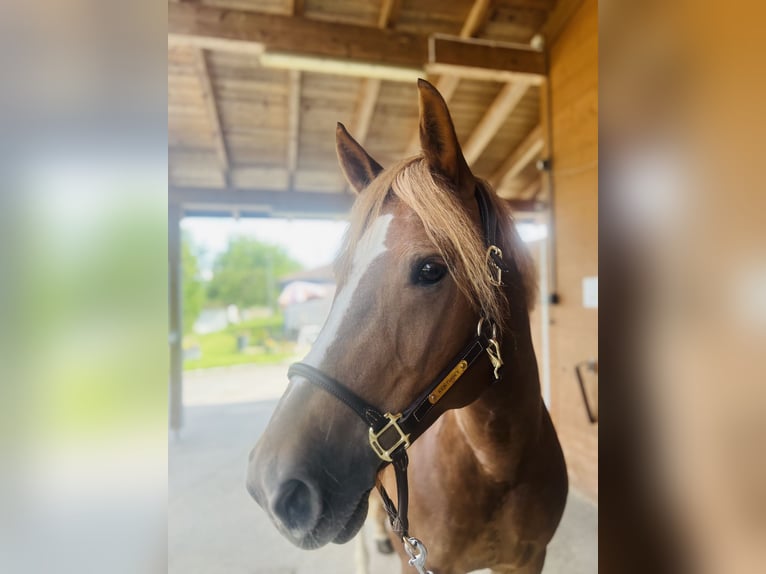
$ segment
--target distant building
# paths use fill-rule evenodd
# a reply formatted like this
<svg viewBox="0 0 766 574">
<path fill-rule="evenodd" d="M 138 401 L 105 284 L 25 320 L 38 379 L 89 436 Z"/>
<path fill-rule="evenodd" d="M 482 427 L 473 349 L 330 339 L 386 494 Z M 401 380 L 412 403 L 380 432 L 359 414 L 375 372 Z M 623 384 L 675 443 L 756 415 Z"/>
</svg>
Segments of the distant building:
<svg viewBox="0 0 766 574">
<path fill-rule="evenodd" d="M 335 291 L 335 283 L 332 266 L 328 265 L 318 268 L 294 273 L 280 279 L 281 292 L 278 301 L 285 317 L 285 330 L 288 337 L 297 339 L 304 343 L 311 343 L 328 316 Z"/>
</svg>

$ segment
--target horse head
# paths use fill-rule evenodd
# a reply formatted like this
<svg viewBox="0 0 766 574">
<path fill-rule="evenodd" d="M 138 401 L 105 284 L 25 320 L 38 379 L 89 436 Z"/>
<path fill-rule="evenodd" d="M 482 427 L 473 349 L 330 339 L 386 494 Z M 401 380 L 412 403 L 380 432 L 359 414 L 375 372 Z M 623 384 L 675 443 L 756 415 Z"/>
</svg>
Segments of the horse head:
<svg viewBox="0 0 766 574">
<path fill-rule="evenodd" d="M 462 153 L 446 103 L 433 86 L 421 79 L 418 83 L 420 111 L 419 122 L 422 154 L 383 169 L 339 123 L 336 135 L 339 163 L 350 185 L 358 192 L 345 244 L 336 263 L 337 292 L 329 316 L 304 362 L 328 375 L 383 412 L 401 412 L 466 344 L 483 314 L 505 317 L 506 293 L 494 287 L 488 273 L 475 186 L 485 184 L 474 177 Z M 356 534 L 365 520 L 369 495 L 382 464 L 368 442 L 368 427 L 348 406 L 299 375 L 293 376 L 260 440 L 251 453 L 247 481 L 248 491 L 292 543 L 304 548 L 317 548 L 329 542 L 344 543 Z M 448 397 L 450 408 L 458 408 L 472 402 L 482 390 L 467 384 Z M 508 212 L 493 198 L 500 215 Z"/>
</svg>

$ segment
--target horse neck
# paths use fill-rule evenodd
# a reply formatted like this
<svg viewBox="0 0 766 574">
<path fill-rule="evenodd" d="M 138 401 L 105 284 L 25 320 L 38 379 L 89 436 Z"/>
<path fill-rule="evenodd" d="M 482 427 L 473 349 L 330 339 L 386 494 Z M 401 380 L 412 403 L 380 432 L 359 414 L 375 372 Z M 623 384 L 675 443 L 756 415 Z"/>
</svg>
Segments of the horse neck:
<svg viewBox="0 0 766 574">
<path fill-rule="evenodd" d="M 544 418 L 537 363 L 531 339 L 528 310 L 522 302 L 513 313 L 501 345 L 504 363 L 502 380 L 486 389 L 476 401 L 464 408 L 454 412 L 455 421 L 486 473 L 506 479 L 518 465 L 527 449 L 538 441 Z M 486 384 L 486 381 L 475 381 L 475 384 Z"/>
</svg>

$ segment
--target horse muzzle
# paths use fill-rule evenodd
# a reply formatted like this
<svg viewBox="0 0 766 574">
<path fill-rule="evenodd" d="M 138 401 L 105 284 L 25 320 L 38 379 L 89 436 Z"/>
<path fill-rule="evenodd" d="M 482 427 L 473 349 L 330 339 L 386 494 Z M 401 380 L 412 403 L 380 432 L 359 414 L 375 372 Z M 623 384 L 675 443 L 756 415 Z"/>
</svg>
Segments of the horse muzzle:
<svg viewBox="0 0 766 574">
<path fill-rule="evenodd" d="M 253 498 L 267 513 L 280 532 L 293 544 L 304 549 L 318 548 L 330 542 L 342 544 L 354 537 L 363 524 L 367 514 L 369 489 L 349 498 L 345 496 L 341 499 L 338 492 L 331 489 L 304 473 L 295 472 L 277 480 L 271 477 L 268 469 L 264 472 L 258 472 L 257 457 L 253 457 L 255 464 L 251 464 L 247 480 L 247 490 Z"/>
<path fill-rule="evenodd" d="M 367 431 L 359 421 L 338 415 L 338 422 L 327 428 L 318 423 L 322 417 L 306 420 L 307 404 L 316 393 L 319 404 L 311 405 L 326 414 L 329 409 L 346 409 L 309 385 L 303 391 L 285 398 L 250 455 L 246 484 L 248 492 L 267 514 L 280 532 L 293 544 L 304 549 L 318 548 L 330 542 L 343 543 L 351 539 L 361 527 L 366 516 L 368 495 L 373 485 L 379 462 L 370 449 L 362 442 Z"/>
</svg>

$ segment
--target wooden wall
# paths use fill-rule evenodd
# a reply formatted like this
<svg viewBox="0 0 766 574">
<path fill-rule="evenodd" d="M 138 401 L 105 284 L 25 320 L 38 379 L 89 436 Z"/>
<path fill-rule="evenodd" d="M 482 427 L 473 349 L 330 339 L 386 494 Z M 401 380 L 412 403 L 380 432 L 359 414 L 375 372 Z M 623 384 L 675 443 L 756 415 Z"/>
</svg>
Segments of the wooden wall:
<svg viewBox="0 0 766 574">
<path fill-rule="evenodd" d="M 551 324 L 552 413 L 567 460 L 571 485 L 596 502 L 598 490 L 598 425 L 592 425 L 588 420 L 574 373 L 577 362 L 598 357 L 598 310 L 583 308 L 582 281 L 585 276 L 598 276 L 598 12 L 596 0 L 585 0 L 550 49 L 550 83 L 555 223 L 556 266 L 561 304 L 551 306 Z"/>
</svg>

